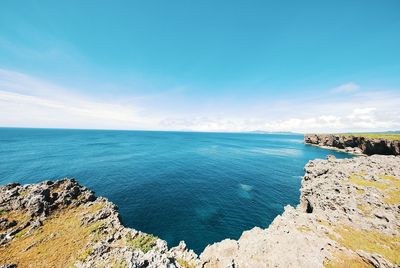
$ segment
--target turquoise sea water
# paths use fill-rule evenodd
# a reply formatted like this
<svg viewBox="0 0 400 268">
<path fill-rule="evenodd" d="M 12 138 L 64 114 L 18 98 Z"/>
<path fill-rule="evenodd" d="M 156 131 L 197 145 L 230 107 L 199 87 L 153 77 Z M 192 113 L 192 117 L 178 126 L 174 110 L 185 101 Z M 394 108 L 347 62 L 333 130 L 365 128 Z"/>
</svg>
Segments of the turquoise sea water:
<svg viewBox="0 0 400 268">
<path fill-rule="evenodd" d="M 304 166 L 310 159 L 325 158 L 327 154 L 333 154 L 340 158 L 351 156 L 344 154 L 304 145 L 302 135 L 281 135 L 167 132 L 77 130 L 49 129 L 24 129 L 0 128 L 0 185 L 11 182 L 32 183 L 44 180 L 72 177 L 118 205 L 124 225 L 157 235 L 168 242 L 169 246 L 174 246 L 181 240 L 185 240 L 189 247 L 200 253 L 206 245 L 227 238 L 237 239 L 243 231 L 255 226 L 266 227 L 281 212 L 286 204 L 296 205 L 299 201 L 301 178 Z"/>
</svg>

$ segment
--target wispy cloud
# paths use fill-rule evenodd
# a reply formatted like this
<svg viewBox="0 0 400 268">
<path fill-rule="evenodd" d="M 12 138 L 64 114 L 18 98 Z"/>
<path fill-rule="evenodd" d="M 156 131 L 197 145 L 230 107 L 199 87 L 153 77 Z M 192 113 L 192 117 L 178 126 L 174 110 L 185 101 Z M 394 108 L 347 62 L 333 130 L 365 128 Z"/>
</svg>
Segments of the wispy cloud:
<svg viewBox="0 0 400 268">
<path fill-rule="evenodd" d="M 57 85 L 23 74 L 6 70 L 0 70 L 0 102 L 1 106 L 0 121 L 0 125 L 7 126 L 27 126 L 50 127 L 100 128 L 143 128 L 148 127 L 153 123 L 151 119 L 143 117 L 140 113 L 140 108 L 132 105 L 124 105 L 111 101 L 99 100 L 79 94 Z"/>
<path fill-rule="evenodd" d="M 157 94 L 144 97 L 132 95 L 126 96 L 115 96 L 106 99 L 82 94 L 79 89 L 72 89 L 46 81 L 42 79 L 25 74 L 8 70 L 0 69 L 0 126 L 84 128 L 172 130 L 201 131 L 248 131 L 255 130 L 278 131 L 317 132 L 374 131 L 400 129 L 400 91 L 368 90 L 354 92 L 356 85 L 346 87 L 348 91 L 353 90 L 354 94 L 337 95 L 333 98 L 329 93 L 321 94 L 316 97 L 260 99 L 245 102 L 241 99 L 219 99 L 205 100 L 185 95 L 186 90 L 171 91 L 167 94 Z"/>
<path fill-rule="evenodd" d="M 332 89 L 332 92 L 335 93 L 347 93 L 354 92 L 360 89 L 360 86 L 357 84 L 353 82 L 349 82 L 349 83 L 344 84 Z"/>
</svg>

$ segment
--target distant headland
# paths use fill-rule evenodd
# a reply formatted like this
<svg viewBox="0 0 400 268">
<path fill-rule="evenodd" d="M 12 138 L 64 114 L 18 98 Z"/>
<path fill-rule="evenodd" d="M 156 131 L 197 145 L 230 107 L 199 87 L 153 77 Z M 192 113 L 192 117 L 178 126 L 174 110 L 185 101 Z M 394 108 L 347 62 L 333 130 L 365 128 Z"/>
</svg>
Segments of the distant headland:
<svg viewBox="0 0 400 268">
<path fill-rule="evenodd" d="M 306 134 L 304 138 L 306 144 L 316 145 L 328 149 L 335 149 L 349 153 L 371 155 L 375 154 L 390 155 L 400 155 L 400 134 L 396 133 L 373 133 L 363 134 L 360 133 L 356 134 Z"/>
</svg>

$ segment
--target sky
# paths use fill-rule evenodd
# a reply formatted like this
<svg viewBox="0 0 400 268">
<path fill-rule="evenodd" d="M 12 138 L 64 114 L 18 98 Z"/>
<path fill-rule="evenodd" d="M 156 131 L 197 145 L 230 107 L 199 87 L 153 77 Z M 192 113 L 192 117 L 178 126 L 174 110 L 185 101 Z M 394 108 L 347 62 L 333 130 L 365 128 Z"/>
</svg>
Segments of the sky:
<svg viewBox="0 0 400 268">
<path fill-rule="evenodd" d="M 400 130 L 400 0 L 277 1 L 240 1 L 236 0 L 168 1 L 159 0 L 133 1 L 60 1 L 2 0 L 0 11 L 0 127 L 34 127 L 199 131 L 234 131 L 352 132 Z"/>
</svg>

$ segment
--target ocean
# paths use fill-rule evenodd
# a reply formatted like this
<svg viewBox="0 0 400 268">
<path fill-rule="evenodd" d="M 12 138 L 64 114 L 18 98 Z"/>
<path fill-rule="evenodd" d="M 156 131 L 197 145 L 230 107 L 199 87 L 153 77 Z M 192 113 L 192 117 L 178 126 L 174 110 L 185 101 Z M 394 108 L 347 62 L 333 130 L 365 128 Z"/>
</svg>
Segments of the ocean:
<svg viewBox="0 0 400 268">
<path fill-rule="evenodd" d="M 24 184 L 70 177 L 95 191 L 98 196 L 103 196 L 118 205 L 124 225 L 155 235 L 167 241 L 169 246 L 176 246 L 181 239 L 198 254 L 209 244 L 227 238 L 238 239 L 242 232 L 256 226 L 267 227 L 277 215 L 283 212 L 284 206 L 288 204 L 295 206 L 299 203 L 301 177 L 304 173 L 304 165 L 311 159 L 320 158 L 324 159 L 329 153 L 339 158 L 352 157 L 346 154 L 322 149 L 304 144 L 302 135 L 287 135 L 232 133 L 163 132 L 149 131 L 125 131 L 46 129 L 0 128 L 0 185 L 15 182 Z"/>
</svg>

